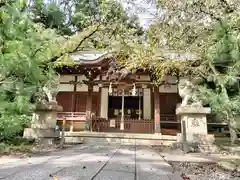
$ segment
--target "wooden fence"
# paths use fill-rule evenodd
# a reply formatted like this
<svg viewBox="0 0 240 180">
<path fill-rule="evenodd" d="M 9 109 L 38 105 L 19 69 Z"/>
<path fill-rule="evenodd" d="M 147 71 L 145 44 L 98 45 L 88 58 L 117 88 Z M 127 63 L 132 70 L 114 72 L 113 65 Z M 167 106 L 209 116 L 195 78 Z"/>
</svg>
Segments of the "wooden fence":
<svg viewBox="0 0 240 180">
<path fill-rule="evenodd" d="M 124 130 L 120 130 L 121 119 L 113 119 L 109 120 L 98 118 L 97 118 L 93 120 L 93 131 L 102 132 L 116 132 L 135 133 L 154 133 L 154 120 L 150 119 L 140 119 L 142 120 L 137 119 L 125 118 L 124 121 Z"/>
<path fill-rule="evenodd" d="M 138 133 L 154 133 L 155 131 L 154 132 L 155 123 L 153 119 L 140 119 L 142 120 L 137 119 L 125 118 L 124 121 L 124 130 L 120 130 L 120 126 L 121 120 L 119 119 L 115 119 L 115 125 L 111 127 L 111 120 L 107 120 L 103 118 L 95 117 L 93 117 L 92 124 L 92 131 L 99 132 L 115 132 Z M 59 112 L 57 118 L 57 124 L 61 126 L 62 126 L 64 118 L 66 120 L 65 127 L 65 131 L 80 131 L 84 130 L 86 119 L 86 113 L 84 112 Z M 180 120 L 177 116 L 173 115 L 169 115 L 161 114 L 161 119 L 160 123 L 161 131 L 162 134 L 172 135 L 176 135 L 176 134 L 181 132 L 181 124 Z M 211 122 L 212 117 L 208 118 L 208 129 L 209 133 L 215 133 L 216 135 L 216 131 L 221 134 L 222 134 L 228 129 L 227 124 L 223 123 L 215 123 Z"/>
</svg>

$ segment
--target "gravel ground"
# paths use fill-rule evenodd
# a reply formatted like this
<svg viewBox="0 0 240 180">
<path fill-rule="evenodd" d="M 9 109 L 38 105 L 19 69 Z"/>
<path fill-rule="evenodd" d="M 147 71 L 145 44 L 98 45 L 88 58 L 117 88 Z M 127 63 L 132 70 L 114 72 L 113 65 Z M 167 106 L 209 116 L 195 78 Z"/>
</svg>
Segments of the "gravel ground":
<svg viewBox="0 0 240 180">
<path fill-rule="evenodd" d="M 183 162 L 185 163 L 174 162 L 170 162 L 170 163 L 174 169 L 174 171 L 180 173 L 183 179 L 188 180 L 240 180 L 240 172 L 228 171 L 223 170 L 220 168 L 218 168 L 216 164 L 196 163 L 191 163 Z"/>
<path fill-rule="evenodd" d="M 183 179 L 188 180 L 240 180 L 240 172 L 223 170 L 220 166 L 216 164 L 219 160 L 221 158 L 227 158 L 234 159 L 238 157 L 239 158 L 237 154 L 233 152 L 221 151 L 219 153 L 210 155 L 212 154 L 206 155 L 208 154 L 194 153 L 185 154 L 179 149 L 172 148 L 168 147 L 157 146 L 153 147 L 152 147 L 155 151 L 159 153 L 170 165 L 172 165 L 174 172 L 179 173 L 182 177 Z"/>
</svg>

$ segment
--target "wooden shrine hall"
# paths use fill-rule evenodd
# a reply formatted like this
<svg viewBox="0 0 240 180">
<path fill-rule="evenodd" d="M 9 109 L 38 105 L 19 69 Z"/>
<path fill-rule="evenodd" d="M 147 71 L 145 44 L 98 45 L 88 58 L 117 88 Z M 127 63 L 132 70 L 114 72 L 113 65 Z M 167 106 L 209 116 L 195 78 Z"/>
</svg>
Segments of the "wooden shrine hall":
<svg viewBox="0 0 240 180">
<path fill-rule="evenodd" d="M 150 133 L 175 134 L 180 132 L 180 123 L 175 114 L 176 105 L 182 101 L 178 94 L 177 85 L 177 78 L 171 76 L 167 77 L 167 85 L 163 85 L 159 87 L 153 85 L 152 80 L 152 75 L 147 71 L 139 70 L 134 74 L 127 70 L 118 67 L 113 59 L 106 53 L 98 53 L 89 51 L 81 55 L 77 53 L 71 55 L 77 65 L 70 67 L 65 66 L 56 70 L 60 73 L 60 84 L 58 90 L 57 100 L 59 105 L 63 106 L 63 111 L 58 113 L 58 124 L 60 125 L 65 118 L 67 131 L 79 131 L 86 130 L 100 132 L 115 132 L 138 133 Z"/>
</svg>

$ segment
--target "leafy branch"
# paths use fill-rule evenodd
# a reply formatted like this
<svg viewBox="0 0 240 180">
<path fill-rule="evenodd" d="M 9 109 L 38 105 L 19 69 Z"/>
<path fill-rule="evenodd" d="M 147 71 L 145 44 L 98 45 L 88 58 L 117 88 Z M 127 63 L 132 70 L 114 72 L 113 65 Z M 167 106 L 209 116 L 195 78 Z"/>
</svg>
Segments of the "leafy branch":
<svg viewBox="0 0 240 180">
<path fill-rule="evenodd" d="M 98 32 L 101 25 L 100 23 L 99 25 L 97 25 L 95 29 L 89 32 L 90 31 L 85 32 L 84 30 L 83 34 L 86 34 L 76 46 L 76 47 L 71 50 L 61 52 L 59 55 L 52 57 L 50 61 L 53 62 L 57 61 L 57 60 L 65 54 L 68 53 L 73 53 L 77 51 L 86 40 L 90 38 L 97 32 Z"/>
</svg>

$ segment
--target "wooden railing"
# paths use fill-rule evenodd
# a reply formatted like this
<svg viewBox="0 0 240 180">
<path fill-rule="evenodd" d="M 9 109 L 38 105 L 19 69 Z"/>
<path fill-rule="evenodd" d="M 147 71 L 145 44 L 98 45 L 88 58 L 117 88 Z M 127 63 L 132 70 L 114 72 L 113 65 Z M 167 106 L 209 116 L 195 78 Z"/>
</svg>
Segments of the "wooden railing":
<svg viewBox="0 0 240 180">
<path fill-rule="evenodd" d="M 66 118 L 66 120 L 71 120 L 75 121 L 73 120 L 81 121 L 85 121 L 86 119 L 86 113 L 84 112 L 58 112 L 57 117 L 58 120 L 64 120 L 62 119 Z"/>
<path fill-rule="evenodd" d="M 65 131 L 80 131 L 84 129 L 86 118 L 86 113 L 84 112 L 58 112 L 57 117 L 57 124 L 61 126 L 63 126 L 63 122 L 65 119 Z"/>
<path fill-rule="evenodd" d="M 113 127 L 110 126 L 110 122 L 111 120 L 107 120 L 102 118 L 97 118 L 93 119 L 92 124 L 93 122 L 93 131 L 100 132 L 116 132 L 135 133 L 155 133 L 155 124 L 154 119 L 134 119 L 125 117 L 124 122 L 124 130 L 120 130 L 121 119 L 117 118 L 112 120 L 114 120 L 115 120 L 115 126 Z M 180 132 L 181 131 L 181 127 L 180 120 L 178 123 L 176 116 L 174 115 L 161 115 L 161 122 L 160 120 L 162 133 L 167 134 L 175 134 Z"/>
<path fill-rule="evenodd" d="M 180 119 L 177 118 L 179 117 L 173 114 L 162 114 L 160 115 L 161 119 L 160 121 L 161 133 L 163 134 L 172 135 L 176 135 L 176 134 L 181 132 L 181 124 Z"/>
<path fill-rule="evenodd" d="M 171 115 L 167 114 L 162 114 L 160 115 L 161 121 L 162 122 L 171 122 L 169 121 L 174 122 L 178 121 L 177 120 L 177 117 L 178 116 L 174 115 L 169 114 Z"/>
</svg>

